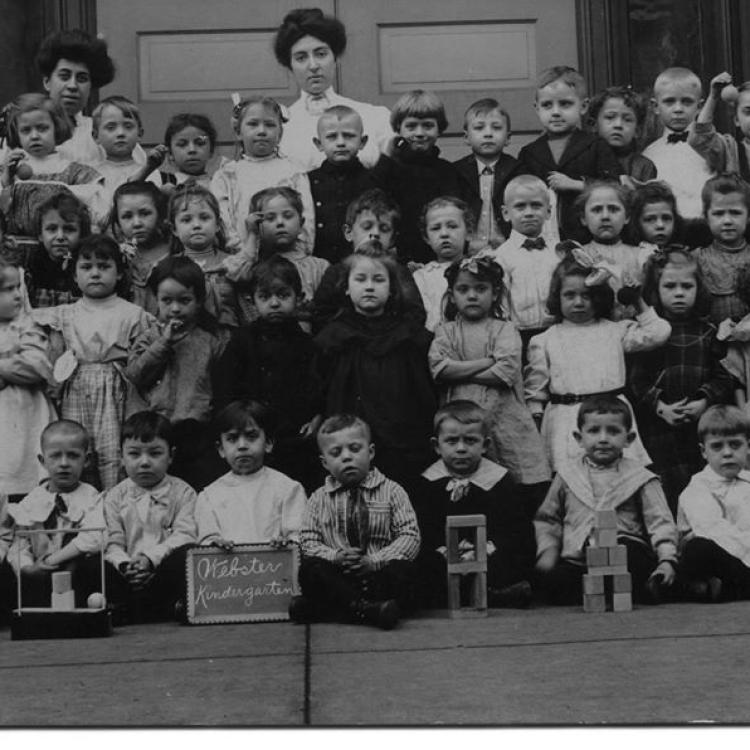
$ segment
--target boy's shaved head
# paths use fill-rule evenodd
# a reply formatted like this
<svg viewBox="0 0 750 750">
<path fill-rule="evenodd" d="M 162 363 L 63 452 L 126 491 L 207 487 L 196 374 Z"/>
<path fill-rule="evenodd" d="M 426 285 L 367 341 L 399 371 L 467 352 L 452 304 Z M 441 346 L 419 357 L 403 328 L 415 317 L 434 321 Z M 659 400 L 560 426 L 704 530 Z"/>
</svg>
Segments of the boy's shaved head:
<svg viewBox="0 0 750 750">
<path fill-rule="evenodd" d="M 326 109 L 319 118 L 317 124 L 317 133 L 319 137 L 324 126 L 327 122 L 334 121 L 339 121 L 351 119 L 353 125 L 362 133 L 364 129 L 362 118 L 358 112 L 349 106 L 343 105 L 335 105 Z"/>
<path fill-rule="evenodd" d="M 75 421 L 63 419 L 51 423 L 46 426 L 41 435 L 40 442 L 42 453 L 47 445 L 55 437 L 65 437 L 73 441 L 78 441 L 83 450 L 88 450 L 90 439 L 89 434 L 83 426 Z"/>
<path fill-rule="evenodd" d="M 525 174 L 513 178 L 506 186 L 503 196 L 503 202 L 506 204 L 512 202 L 514 195 L 520 190 L 532 191 L 537 191 L 546 203 L 549 204 L 549 197 L 547 185 L 540 178 L 533 175 Z"/>
<path fill-rule="evenodd" d="M 655 96 L 659 96 L 659 91 L 668 85 L 677 83 L 691 85 L 695 87 L 699 97 L 703 92 L 701 80 L 694 72 L 687 68 L 681 67 L 671 67 L 661 72 L 656 79 L 653 87 Z"/>
</svg>

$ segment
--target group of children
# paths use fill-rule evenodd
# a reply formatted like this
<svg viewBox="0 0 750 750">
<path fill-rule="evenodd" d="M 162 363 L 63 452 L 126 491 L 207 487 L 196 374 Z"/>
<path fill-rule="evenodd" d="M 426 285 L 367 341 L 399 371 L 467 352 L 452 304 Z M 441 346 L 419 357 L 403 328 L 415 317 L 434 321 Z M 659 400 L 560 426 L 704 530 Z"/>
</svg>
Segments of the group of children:
<svg viewBox="0 0 750 750">
<path fill-rule="evenodd" d="M 615 509 L 638 602 L 689 598 L 706 602 L 750 595 L 750 412 L 750 251 L 745 238 L 750 210 L 746 141 L 717 134 L 711 122 L 727 73 L 715 77 L 704 104 L 698 76 L 682 68 L 667 69 L 655 81 L 653 107 L 665 134 L 641 153 L 638 146 L 647 106 L 629 87 L 609 88 L 590 101 L 579 72 L 559 66 L 542 73 L 534 102 L 544 134 L 509 157 L 510 116 L 495 99 L 481 99 L 467 109 L 463 130 L 472 154 L 453 164 L 440 158 L 437 140 L 447 126 L 443 104 L 433 92 L 409 91 L 392 109 L 393 140 L 372 169 L 356 158 L 368 140 L 358 112 L 340 104 L 321 113 L 314 143 L 326 157 L 321 167 L 305 174 L 278 149 L 286 118 L 282 106 L 263 95 L 239 101 L 231 111 L 239 158 L 216 159 L 216 129 L 202 114 L 176 114 L 145 162 L 132 158 L 143 130 L 137 106 L 120 96 L 103 99 L 92 115 L 100 162 L 79 165 L 57 150 L 71 133 L 65 115 L 43 95 L 25 94 L 8 110 L 0 205 L 5 246 L 0 261 L 0 606 L 11 609 L 17 576 L 25 604 L 49 600 L 51 570 L 72 569 L 79 602 L 98 589 L 99 554 L 104 552 L 107 592 L 119 615 L 135 621 L 185 612 L 184 556 L 191 545 L 298 544 L 302 553 L 299 577 L 302 593 L 289 607 L 295 622 L 335 617 L 392 629 L 403 611 L 446 605 L 446 516 L 481 513 L 487 517 L 489 606 L 528 606 L 534 595 L 563 604 L 578 601 L 596 510 Z M 743 138 L 750 138 L 750 86 L 740 88 L 736 121 Z M 71 530 L 64 534 L 23 534 L 33 529 Z M 477 552 L 462 538 L 464 560 Z"/>
</svg>

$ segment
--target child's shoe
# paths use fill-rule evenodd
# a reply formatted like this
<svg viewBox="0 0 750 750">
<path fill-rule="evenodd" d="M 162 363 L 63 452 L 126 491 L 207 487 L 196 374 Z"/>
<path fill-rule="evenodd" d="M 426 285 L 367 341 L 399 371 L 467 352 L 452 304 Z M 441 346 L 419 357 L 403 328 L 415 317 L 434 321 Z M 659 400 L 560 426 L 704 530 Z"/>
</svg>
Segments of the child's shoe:
<svg viewBox="0 0 750 750">
<path fill-rule="evenodd" d="M 365 600 L 359 600 L 352 606 L 352 611 L 355 621 L 375 626 L 384 630 L 391 630 L 397 625 L 400 617 L 400 611 L 397 602 L 393 599 L 377 602 L 372 602 Z"/>
<path fill-rule="evenodd" d="M 487 591 L 488 599 L 488 606 L 492 608 L 518 608 L 525 609 L 531 607 L 532 597 L 532 590 L 528 581 L 523 580 L 510 585 L 502 589 L 496 589 L 489 586 Z"/>
<path fill-rule="evenodd" d="M 318 619 L 317 612 L 317 608 L 310 599 L 302 595 L 298 595 L 291 598 L 288 609 L 288 613 L 291 621 L 298 624 L 306 624 L 314 622 Z"/>
<path fill-rule="evenodd" d="M 684 585 L 684 590 L 686 598 L 690 601 L 704 603 L 718 603 L 721 599 L 723 586 L 721 580 L 717 577 L 712 577 L 708 579 L 687 581 Z"/>
</svg>

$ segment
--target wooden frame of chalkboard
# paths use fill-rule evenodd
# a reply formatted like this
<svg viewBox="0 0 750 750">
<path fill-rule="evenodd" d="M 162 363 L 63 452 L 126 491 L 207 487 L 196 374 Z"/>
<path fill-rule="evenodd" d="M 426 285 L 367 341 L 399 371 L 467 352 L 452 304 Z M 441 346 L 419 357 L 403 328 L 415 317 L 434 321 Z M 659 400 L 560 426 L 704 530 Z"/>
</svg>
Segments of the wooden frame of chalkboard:
<svg viewBox="0 0 750 750">
<path fill-rule="evenodd" d="M 299 551 L 297 545 L 279 548 L 264 544 L 236 545 L 230 552 L 211 545 L 189 549 L 186 559 L 187 591 L 187 619 L 190 624 L 204 624 L 282 621 L 289 619 L 288 608 L 291 597 L 298 594 L 297 574 L 299 562 Z"/>
</svg>

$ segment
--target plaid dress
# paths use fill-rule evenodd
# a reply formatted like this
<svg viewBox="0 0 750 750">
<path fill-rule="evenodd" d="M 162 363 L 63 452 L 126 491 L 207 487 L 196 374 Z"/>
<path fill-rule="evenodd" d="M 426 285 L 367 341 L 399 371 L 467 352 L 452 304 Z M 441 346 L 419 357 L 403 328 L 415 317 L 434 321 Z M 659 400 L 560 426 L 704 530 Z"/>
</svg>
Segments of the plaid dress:
<svg viewBox="0 0 750 750">
<path fill-rule="evenodd" d="M 660 474 L 670 508 L 675 513 L 680 492 L 686 487 L 692 475 L 700 469 L 703 463 L 699 450 L 695 422 L 671 427 L 655 413 L 658 402 L 670 404 L 685 398 L 692 400 L 706 399 L 709 405 L 731 402 L 732 396 L 732 378 L 720 363 L 726 352 L 726 346 L 716 339 L 716 328 L 706 320 L 693 317 L 687 320 L 671 320 L 672 333 L 666 344 L 652 351 L 639 353 L 632 358 L 629 384 L 641 436 L 653 461 L 653 469 Z"/>
</svg>

